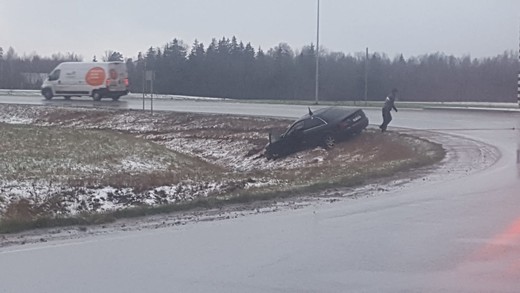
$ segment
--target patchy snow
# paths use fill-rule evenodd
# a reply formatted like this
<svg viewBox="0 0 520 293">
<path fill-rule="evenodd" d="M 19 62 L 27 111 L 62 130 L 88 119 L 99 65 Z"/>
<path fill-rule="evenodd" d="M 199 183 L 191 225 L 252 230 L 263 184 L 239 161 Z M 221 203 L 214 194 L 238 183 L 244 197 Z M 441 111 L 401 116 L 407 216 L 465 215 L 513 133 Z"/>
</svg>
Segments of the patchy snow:
<svg viewBox="0 0 520 293">
<path fill-rule="evenodd" d="M 141 161 L 141 158 L 135 157 L 129 157 L 124 159 L 120 162 L 121 166 L 120 168 L 122 171 L 137 172 L 149 172 L 159 170 L 165 170 L 168 166 L 160 162 L 154 161 L 149 161 L 145 162 Z"/>
<path fill-rule="evenodd" d="M 23 181 L 0 181 L 0 213 L 10 205 L 22 199 L 29 199 L 36 205 L 52 202 L 59 206 L 56 213 L 71 214 L 86 211 L 109 211 L 144 205 L 160 205 L 192 200 L 196 198 L 216 196 L 272 186 L 284 187 L 292 180 L 297 180 L 301 185 L 311 176 L 330 176 L 323 170 L 334 169 L 333 178 L 340 168 L 356 176 L 361 172 L 354 168 L 362 162 L 374 160 L 381 151 L 376 148 L 368 149 L 364 145 L 374 145 L 372 141 L 359 140 L 358 144 L 348 143 L 329 152 L 319 147 L 275 160 L 267 160 L 263 155 L 269 132 L 273 130 L 284 130 L 292 121 L 288 120 L 220 115 L 158 112 L 154 116 L 138 111 L 63 108 L 19 105 L 0 105 L 0 122 L 14 124 L 24 124 L 90 130 L 112 130 L 150 141 L 192 158 L 197 158 L 222 170 L 217 179 L 210 178 L 194 181 L 184 178 L 173 180 L 171 185 L 158 186 L 145 190 L 136 190 L 132 188 L 108 186 L 70 186 L 64 182 L 28 179 Z M 69 162 L 68 169 L 90 177 L 95 173 L 110 174 L 116 172 L 127 172 L 133 174 L 148 173 L 167 169 L 168 164 L 159 159 L 147 160 L 130 155 L 121 159 L 116 165 L 90 164 L 75 165 Z M 177 158 L 173 164 L 178 164 L 183 158 Z"/>
<path fill-rule="evenodd" d="M 55 184 L 41 180 L 42 181 L 0 181 L 0 211 L 5 211 L 8 206 L 23 199 L 27 200 L 32 205 L 36 207 L 46 205 L 52 202 L 60 207 L 53 214 L 66 214 L 73 215 L 85 211 L 94 211 L 99 212 L 120 210 L 129 207 L 145 205 L 161 205 L 189 201 L 194 199 L 207 197 L 219 194 L 225 191 L 236 187 L 237 182 L 232 181 L 196 182 L 188 180 L 172 185 L 159 187 L 140 193 L 135 193 L 132 188 L 117 188 L 109 186 L 98 188 L 88 188 L 84 187 L 74 188 L 61 184 Z M 281 184 L 276 180 L 249 179 L 240 183 L 244 190 Z"/>
<path fill-rule="evenodd" d="M 227 122 L 215 123 L 214 117 L 182 117 L 182 123 L 171 124 L 168 120 L 173 115 L 159 114 L 152 117 L 136 111 L 103 111 L 88 109 L 73 109 L 15 105 L 0 105 L 0 122 L 12 124 L 31 124 L 39 126 L 59 126 L 80 129 L 110 129 L 139 135 L 143 132 L 143 138 L 154 141 L 176 151 L 203 159 L 214 164 L 239 172 L 253 169 L 255 160 L 251 158 L 244 158 L 244 154 L 256 145 L 233 137 L 208 139 L 194 137 L 190 138 L 188 134 L 178 132 L 207 131 L 218 133 L 232 125 Z M 221 181 L 194 182 L 186 179 L 176 184 L 158 187 L 147 191 L 136 192 L 131 188 L 118 188 L 107 186 L 98 188 L 88 187 L 70 187 L 64 182 L 49 182 L 45 180 L 36 180 L 0 181 L 0 212 L 5 210 L 9 205 L 23 199 L 27 199 L 34 205 L 40 205 L 52 200 L 59 203 L 62 212 L 69 214 L 85 211 L 105 211 L 116 210 L 131 206 L 168 204 L 198 198 L 218 195 L 237 188 L 243 190 L 281 184 L 281 181 L 263 177 L 244 179 L 240 178 Z M 63 161 L 71 171 L 86 174 L 109 174 L 115 170 L 138 174 L 142 172 L 153 172 L 169 168 L 164 162 L 152 160 L 144 161 L 138 157 L 129 156 L 121 160 L 117 165 L 87 164 L 78 165 L 71 162 L 67 163 Z M 60 166 L 46 165 L 49 173 Z M 258 139 L 259 134 L 248 135 L 253 139 Z M 165 132 L 164 135 L 153 135 L 156 131 Z"/>
</svg>

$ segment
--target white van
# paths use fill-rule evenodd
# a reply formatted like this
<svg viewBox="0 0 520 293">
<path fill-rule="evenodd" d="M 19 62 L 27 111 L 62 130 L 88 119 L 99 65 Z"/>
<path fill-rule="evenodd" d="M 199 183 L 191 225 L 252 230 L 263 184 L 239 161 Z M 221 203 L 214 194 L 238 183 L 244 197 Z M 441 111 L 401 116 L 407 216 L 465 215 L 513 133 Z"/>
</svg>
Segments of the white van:
<svg viewBox="0 0 520 293">
<path fill-rule="evenodd" d="M 65 62 L 58 65 L 49 75 L 47 79 L 43 82 L 41 92 L 45 99 L 49 100 L 56 96 L 62 96 L 66 99 L 70 99 L 73 96 L 89 96 L 98 101 L 105 97 L 117 100 L 122 96 L 128 94 L 128 74 L 125 62 Z"/>
</svg>

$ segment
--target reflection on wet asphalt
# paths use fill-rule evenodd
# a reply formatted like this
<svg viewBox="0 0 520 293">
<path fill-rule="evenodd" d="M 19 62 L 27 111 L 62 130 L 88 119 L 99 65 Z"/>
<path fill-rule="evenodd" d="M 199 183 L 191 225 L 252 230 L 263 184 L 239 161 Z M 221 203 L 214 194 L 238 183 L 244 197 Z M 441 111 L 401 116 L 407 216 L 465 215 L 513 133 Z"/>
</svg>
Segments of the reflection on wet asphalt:
<svg viewBox="0 0 520 293">
<path fill-rule="evenodd" d="M 426 139 L 443 144 L 448 152 L 446 159 L 435 169 L 391 182 L 395 187 L 379 184 L 374 187 L 374 196 L 367 195 L 366 189 L 359 197 L 348 197 L 334 201 L 320 201 L 298 209 L 226 220 L 93 237 L 90 241 L 68 240 L 55 244 L 38 243 L 20 248 L 0 250 L 0 275 L 11 276 L 2 280 L 0 288 L 7 292 L 79 292 L 78 286 L 90 280 L 106 280 L 88 283 L 88 292 L 106 292 L 171 291 L 174 283 L 178 292 L 477 292 L 519 292 L 520 268 L 520 202 L 519 153 L 520 148 L 519 113 L 468 111 L 436 111 L 403 109 L 394 115 L 389 131 L 402 131 L 396 127 L 409 128 Z M 160 101 L 153 105 L 159 110 L 271 116 L 296 118 L 308 112 L 305 105 L 278 105 L 180 100 Z M 56 106 L 111 107 L 112 101 L 95 102 L 80 99 L 73 101 L 50 101 L 48 105 Z M 125 102 L 128 109 L 142 109 L 142 99 L 124 99 L 114 108 L 121 108 Z M 368 108 L 366 112 L 373 126 L 381 122 L 380 108 Z M 46 102 L 34 97 L 25 99 L 24 103 L 41 105 Z"/>
<path fill-rule="evenodd" d="M 75 100 L 54 99 L 52 100 L 42 100 L 42 105 L 48 106 L 69 107 L 92 108 L 106 108 L 127 109 L 128 107 L 128 102 L 124 101 L 119 101 L 105 100 L 107 101 L 79 100 L 81 99 Z"/>
<path fill-rule="evenodd" d="M 59 107 L 105 108 L 125 109 L 129 109 L 129 102 L 123 97 L 118 101 L 114 101 L 110 99 L 106 99 L 99 101 L 94 101 L 88 97 L 74 97 L 69 100 L 65 100 L 64 98 L 60 97 L 53 98 L 52 100 L 46 100 L 40 96 L 4 96 L 0 96 L 0 103 L 7 104 L 17 104 L 40 105 Z"/>
</svg>

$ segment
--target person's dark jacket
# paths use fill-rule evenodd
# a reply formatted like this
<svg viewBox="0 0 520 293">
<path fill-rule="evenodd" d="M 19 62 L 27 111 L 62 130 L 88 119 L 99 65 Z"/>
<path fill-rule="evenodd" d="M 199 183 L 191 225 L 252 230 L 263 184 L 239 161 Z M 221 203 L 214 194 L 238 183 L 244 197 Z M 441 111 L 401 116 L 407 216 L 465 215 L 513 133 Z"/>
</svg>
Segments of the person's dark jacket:
<svg viewBox="0 0 520 293">
<path fill-rule="evenodd" d="M 396 112 L 398 111 L 394 104 L 395 102 L 395 97 L 394 95 L 390 95 L 385 99 L 385 103 L 382 110 L 390 112 L 392 110 L 390 109 L 394 109 Z"/>
</svg>

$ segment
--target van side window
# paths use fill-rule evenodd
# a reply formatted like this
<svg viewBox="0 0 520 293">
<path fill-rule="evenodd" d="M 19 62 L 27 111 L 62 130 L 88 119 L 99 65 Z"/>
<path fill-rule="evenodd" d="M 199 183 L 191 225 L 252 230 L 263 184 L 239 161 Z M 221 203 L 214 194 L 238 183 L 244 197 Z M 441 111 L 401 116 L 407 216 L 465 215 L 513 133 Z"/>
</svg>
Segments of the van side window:
<svg viewBox="0 0 520 293">
<path fill-rule="evenodd" d="M 52 71 L 48 78 L 49 81 L 54 81 L 59 79 L 61 71 L 60 69 L 59 69 Z"/>
</svg>

